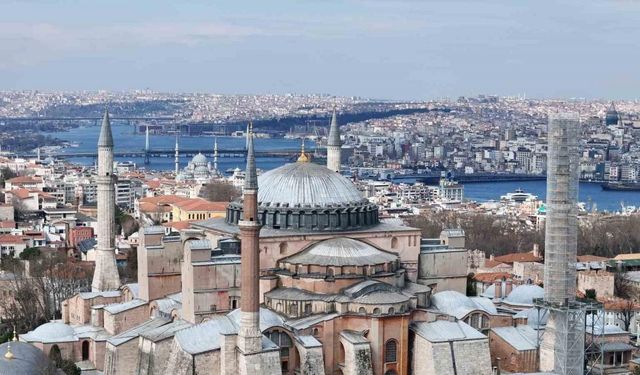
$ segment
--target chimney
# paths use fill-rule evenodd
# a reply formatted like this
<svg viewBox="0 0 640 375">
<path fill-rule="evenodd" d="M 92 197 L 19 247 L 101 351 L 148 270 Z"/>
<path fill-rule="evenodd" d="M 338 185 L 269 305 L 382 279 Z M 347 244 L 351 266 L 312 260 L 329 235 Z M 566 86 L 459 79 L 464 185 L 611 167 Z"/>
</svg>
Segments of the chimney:
<svg viewBox="0 0 640 375">
<path fill-rule="evenodd" d="M 494 295 L 495 299 L 501 299 L 502 297 L 502 281 L 498 279 L 494 281 L 494 289 L 495 287 Z"/>
<path fill-rule="evenodd" d="M 539 245 L 536 243 L 534 243 L 533 246 L 533 253 L 534 257 L 540 257 Z"/>
<path fill-rule="evenodd" d="M 506 281 L 505 293 L 505 297 L 509 295 L 511 292 L 513 288 L 513 282 L 511 278 L 508 278 Z"/>
<path fill-rule="evenodd" d="M 494 254 L 490 254 L 490 258 L 488 258 L 492 261 L 495 259 Z"/>
</svg>

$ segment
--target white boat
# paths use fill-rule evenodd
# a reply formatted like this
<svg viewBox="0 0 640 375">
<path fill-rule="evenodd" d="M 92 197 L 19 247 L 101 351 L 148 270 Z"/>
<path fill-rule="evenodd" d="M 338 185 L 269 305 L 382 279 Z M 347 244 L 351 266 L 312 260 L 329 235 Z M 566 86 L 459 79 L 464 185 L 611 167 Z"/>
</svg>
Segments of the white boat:
<svg viewBox="0 0 640 375">
<path fill-rule="evenodd" d="M 535 195 L 525 192 L 521 189 L 516 189 L 514 192 L 508 193 L 500 198 L 503 202 L 520 204 L 529 201 L 534 201 L 539 198 Z"/>
</svg>

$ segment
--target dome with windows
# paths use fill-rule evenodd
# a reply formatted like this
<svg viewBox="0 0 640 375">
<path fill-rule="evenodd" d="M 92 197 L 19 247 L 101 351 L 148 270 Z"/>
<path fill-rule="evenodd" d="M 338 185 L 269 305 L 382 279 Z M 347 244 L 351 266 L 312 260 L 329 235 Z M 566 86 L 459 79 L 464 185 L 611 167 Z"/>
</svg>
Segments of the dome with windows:
<svg viewBox="0 0 640 375">
<path fill-rule="evenodd" d="M 308 231 L 349 230 L 371 226 L 379 223 L 377 206 L 366 199 L 353 183 L 343 176 L 323 166 L 304 160 L 285 165 L 262 174 L 258 179 L 259 214 L 263 225 L 275 229 L 284 229 Z M 242 217 L 242 200 L 237 200 L 229 205 L 227 212 L 227 223 L 236 224 Z"/>
</svg>

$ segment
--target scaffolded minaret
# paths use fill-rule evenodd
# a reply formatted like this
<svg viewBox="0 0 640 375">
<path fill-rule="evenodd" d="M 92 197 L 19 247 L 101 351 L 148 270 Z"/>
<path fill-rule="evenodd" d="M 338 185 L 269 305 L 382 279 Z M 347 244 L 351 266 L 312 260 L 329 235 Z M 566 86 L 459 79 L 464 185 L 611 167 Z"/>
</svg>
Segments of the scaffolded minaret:
<svg viewBox="0 0 640 375">
<path fill-rule="evenodd" d="M 117 289 L 121 286 L 115 258 L 115 200 L 114 191 L 115 179 L 113 173 L 113 140 L 108 112 L 105 112 L 98 143 L 98 174 L 96 178 L 97 188 L 97 244 L 94 275 L 92 283 L 92 291 L 97 292 Z"/>
<path fill-rule="evenodd" d="M 540 350 L 540 370 L 551 371 L 559 375 L 582 375 L 584 370 L 584 329 L 585 310 L 584 306 L 575 301 L 576 292 L 577 220 L 578 179 L 578 155 L 579 117 L 575 114 L 555 114 L 550 117 L 548 125 L 548 153 L 545 240 L 544 302 L 540 305 L 548 310 L 549 317 Z"/>
<path fill-rule="evenodd" d="M 327 144 L 327 167 L 331 170 L 336 172 L 340 172 L 341 160 L 341 143 L 339 127 L 337 123 L 337 118 L 335 109 L 334 109 L 332 117 L 328 139 Z"/>
</svg>

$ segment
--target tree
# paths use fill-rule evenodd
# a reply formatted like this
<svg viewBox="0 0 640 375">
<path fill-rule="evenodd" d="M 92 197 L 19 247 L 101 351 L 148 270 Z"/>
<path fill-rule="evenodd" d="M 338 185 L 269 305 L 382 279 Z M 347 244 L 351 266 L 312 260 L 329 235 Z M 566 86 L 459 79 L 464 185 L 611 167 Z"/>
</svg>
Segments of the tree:
<svg viewBox="0 0 640 375">
<path fill-rule="evenodd" d="M 585 298 L 588 299 L 592 300 L 596 300 L 596 290 L 594 289 L 586 289 L 585 292 Z"/>
<path fill-rule="evenodd" d="M 635 303 L 631 300 L 626 300 L 623 304 L 620 313 L 621 319 L 623 323 L 625 331 L 627 331 L 628 333 L 632 320 L 632 319 L 635 313 L 636 307 Z"/>
<path fill-rule="evenodd" d="M 126 239 L 128 237 L 139 230 L 139 223 L 135 218 L 121 210 L 117 205 L 115 208 L 115 215 L 116 231 L 122 231 L 122 232 Z"/>
<path fill-rule="evenodd" d="M 633 286 L 629 279 L 626 277 L 626 273 L 618 270 L 614 274 L 614 294 L 619 297 L 625 299 L 630 299 L 633 294 Z"/>
<path fill-rule="evenodd" d="M 0 186 L 4 188 L 5 181 L 7 180 L 18 176 L 14 171 L 7 167 L 4 167 L 0 169 Z"/>
<path fill-rule="evenodd" d="M 28 247 L 20 253 L 19 257 L 23 260 L 30 260 L 37 259 L 41 254 L 40 249 L 36 247 Z"/>
<path fill-rule="evenodd" d="M 477 296 L 477 292 L 475 283 L 474 278 L 475 275 L 473 273 L 469 273 L 467 276 L 466 293 L 467 296 Z"/>
<path fill-rule="evenodd" d="M 217 180 L 207 184 L 203 186 L 200 192 L 200 197 L 201 197 L 210 201 L 219 202 L 226 202 L 230 201 L 234 199 L 240 195 L 240 190 L 234 186 L 230 183 L 221 180 Z"/>
</svg>

